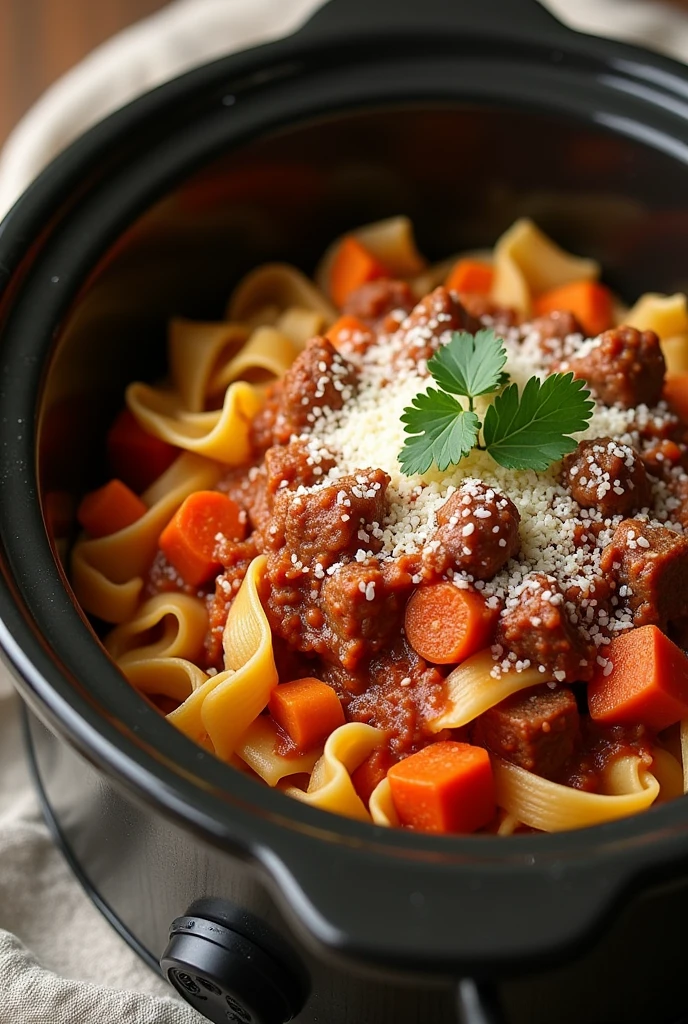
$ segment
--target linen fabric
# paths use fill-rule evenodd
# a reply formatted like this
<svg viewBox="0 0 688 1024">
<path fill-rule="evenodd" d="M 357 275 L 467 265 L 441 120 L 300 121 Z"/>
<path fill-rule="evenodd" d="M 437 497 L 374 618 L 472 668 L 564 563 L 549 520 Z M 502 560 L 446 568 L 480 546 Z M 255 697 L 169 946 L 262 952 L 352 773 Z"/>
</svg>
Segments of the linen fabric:
<svg viewBox="0 0 688 1024">
<path fill-rule="evenodd" d="M 41 816 L 25 762 L 20 725 L 19 704 L 6 671 L 0 669 L 0 1024 L 200 1024 L 202 1018 L 184 1003 L 131 951 L 89 901 L 55 848 Z M 115 36 L 50 88 L 11 134 L 0 156 L 0 218 L 52 157 L 94 123 L 143 92 L 191 68 L 220 56 L 294 32 L 324 0 L 176 0 L 157 14 Z M 672 6 L 645 0 L 548 0 L 547 7 L 571 27 L 652 47 L 678 59 L 688 58 L 688 19 Z"/>
</svg>

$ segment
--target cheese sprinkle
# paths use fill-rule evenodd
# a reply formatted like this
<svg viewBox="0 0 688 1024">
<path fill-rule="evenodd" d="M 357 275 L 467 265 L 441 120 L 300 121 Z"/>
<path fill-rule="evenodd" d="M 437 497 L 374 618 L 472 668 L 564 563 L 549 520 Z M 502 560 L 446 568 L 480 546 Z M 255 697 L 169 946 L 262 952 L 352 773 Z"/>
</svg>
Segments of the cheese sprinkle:
<svg viewBox="0 0 688 1024">
<path fill-rule="evenodd" d="M 486 452 L 475 449 L 456 466 L 442 473 L 434 467 L 422 476 L 404 476 L 397 459 L 406 437 L 401 417 L 404 410 L 429 383 L 426 361 L 399 358 L 416 343 L 420 349 L 439 325 L 434 321 L 410 328 L 404 320 L 398 333 L 380 336 L 362 355 L 340 342 L 340 353 L 355 364 L 360 378 L 356 392 L 347 395 L 343 407 L 335 412 L 326 406 L 313 410 L 313 426 L 300 437 L 308 445 L 309 459 L 316 466 L 326 454 L 335 458 L 337 464 L 309 488 L 298 488 L 303 493 L 336 483 L 340 477 L 370 469 L 382 469 L 390 476 L 389 511 L 384 521 L 370 526 L 382 549 L 375 555 L 366 547 L 367 527 L 359 531 L 360 548 L 355 557 L 360 563 L 374 557 L 383 560 L 418 553 L 429 545 L 437 526 L 437 512 L 456 489 L 479 481 L 512 500 L 520 515 L 520 551 L 490 582 L 475 581 L 466 573 L 448 571 L 457 587 L 473 586 L 509 607 L 518 602 L 526 577 L 533 572 L 548 574 L 565 590 L 576 587 L 581 597 L 575 602 L 566 602 L 566 613 L 588 639 L 602 650 L 598 661 L 606 667 L 603 650 L 614 632 L 632 627 L 632 615 L 621 592 L 611 599 L 612 612 L 596 608 L 595 580 L 600 578 L 600 555 L 624 516 L 605 517 L 595 509 L 581 508 L 560 481 L 561 462 L 542 472 L 508 470 L 498 465 Z M 597 403 L 587 429 L 576 436 L 576 441 L 605 437 L 641 452 L 651 444 L 640 433 L 651 424 L 658 430 L 673 417 L 665 405 L 627 409 Z M 544 379 L 552 370 L 552 356 L 537 331 L 527 324 L 501 331 L 507 353 L 506 371 L 521 390 L 532 375 Z M 652 511 L 643 508 L 635 516 L 682 533 L 683 529 L 671 516 L 680 504 L 663 480 L 651 477 Z M 563 341 L 564 357 L 590 351 L 600 342 L 574 334 Z M 476 402 L 477 415 L 484 413 L 489 397 Z M 620 486 L 618 481 L 600 480 L 603 488 Z M 450 330 L 440 336 L 441 345 L 451 341 Z M 482 317 L 483 326 L 493 326 L 489 317 Z M 514 668 L 506 659 L 504 669 Z"/>
</svg>

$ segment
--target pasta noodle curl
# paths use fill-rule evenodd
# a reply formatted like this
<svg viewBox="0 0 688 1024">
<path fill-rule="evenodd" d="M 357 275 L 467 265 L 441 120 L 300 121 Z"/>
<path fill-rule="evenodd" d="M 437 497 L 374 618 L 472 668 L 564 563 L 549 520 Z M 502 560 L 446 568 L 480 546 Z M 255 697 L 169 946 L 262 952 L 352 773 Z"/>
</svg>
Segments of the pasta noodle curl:
<svg viewBox="0 0 688 1024">
<path fill-rule="evenodd" d="M 311 773 L 316 763 L 322 754 L 322 746 L 311 751 L 286 754 L 280 754 L 277 749 L 278 738 L 276 725 L 268 717 L 258 716 L 240 739 L 236 749 L 236 755 L 243 761 L 270 786 L 274 787 L 282 778 L 301 773 Z"/>
<path fill-rule="evenodd" d="M 181 657 L 195 660 L 201 655 L 208 626 L 208 614 L 204 603 L 197 598 L 183 593 L 161 593 L 147 600 L 130 621 L 117 627 L 108 635 L 105 645 L 111 656 L 121 665 L 131 662 L 153 658 Z M 162 635 L 156 640 L 150 636 L 157 626 L 162 626 Z"/>
<path fill-rule="evenodd" d="M 390 781 L 386 777 L 376 787 L 371 795 L 369 802 L 369 810 L 374 824 L 386 827 L 398 827 L 400 823 L 392 797 Z"/>
<path fill-rule="evenodd" d="M 462 727 L 509 696 L 521 690 L 547 681 L 547 676 L 534 667 L 518 672 L 510 670 L 496 678 L 491 674 L 495 663 L 490 649 L 485 649 L 467 659 L 451 672 L 446 681 L 447 691 L 447 711 L 427 724 L 431 732 L 439 732 L 444 729 Z"/>
<path fill-rule="evenodd" d="M 652 773 L 642 768 L 640 757 L 625 756 L 612 762 L 604 776 L 606 794 L 590 793 L 553 782 L 496 757 L 492 759 L 497 800 L 498 805 L 525 825 L 548 832 L 555 832 L 586 827 L 629 816 L 647 809 L 656 799 L 660 790 L 660 784 Z"/>
<path fill-rule="evenodd" d="M 271 631 L 260 600 L 259 590 L 265 570 L 266 556 L 259 556 L 252 561 L 230 609 L 223 636 L 225 671 L 209 679 L 189 696 L 185 702 L 168 716 L 168 720 L 193 739 L 207 734 L 217 755 L 227 761 L 234 754 L 239 740 L 266 706 L 271 692 L 278 681 L 273 652 Z"/>
<path fill-rule="evenodd" d="M 600 266 L 595 260 L 573 256 L 563 250 L 537 228 L 531 220 L 522 217 L 497 240 L 494 252 L 495 279 L 491 297 L 499 305 L 515 308 L 526 316 L 530 314 L 532 297 L 556 287 L 582 280 L 593 280 L 599 278 Z"/>
<path fill-rule="evenodd" d="M 178 394 L 173 391 L 158 389 L 139 382 L 129 385 L 126 392 L 127 405 L 140 424 L 151 434 L 175 446 L 233 466 L 240 465 L 249 459 L 251 452 L 249 440 L 250 423 L 263 404 L 260 395 L 253 386 L 243 381 L 238 381 L 228 386 L 221 411 L 191 413 L 187 411 Z"/>
<path fill-rule="evenodd" d="M 645 293 L 625 316 L 625 322 L 639 330 L 652 330 L 659 336 L 668 374 L 688 373 L 688 308 L 686 296 L 680 293 L 668 296 L 652 293 Z"/>
<path fill-rule="evenodd" d="M 287 789 L 287 793 L 312 806 L 359 820 L 371 821 L 371 815 L 356 792 L 350 775 L 384 740 L 384 733 L 380 730 L 362 723 L 349 723 L 338 727 L 333 731 L 326 742 L 323 755 L 315 765 L 306 793 L 293 786 Z"/>
<path fill-rule="evenodd" d="M 189 412 L 197 413 L 205 411 L 210 382 L 228 362 L 232 362 L 244 347 L 250 334 L 246 325 L 235 323 L 203 323 L 177 318 L 171 321 L 168 339 L 168 355 L 171 381 L 183 407 Z"/>
<path fill-rule="evenodd" d="M 231 321 L 239 321 L 255 326 L 274 324 L 284 312 L 296 307 L 320 314 L 322 324 L 328 325 L 336 319 L 337 312 L 319 289 L 295 267 L 288 264 L 272 263 L 258 267 L 243 279 L 233 293 L 226 311 L 227 319 Z"/>
</svg>

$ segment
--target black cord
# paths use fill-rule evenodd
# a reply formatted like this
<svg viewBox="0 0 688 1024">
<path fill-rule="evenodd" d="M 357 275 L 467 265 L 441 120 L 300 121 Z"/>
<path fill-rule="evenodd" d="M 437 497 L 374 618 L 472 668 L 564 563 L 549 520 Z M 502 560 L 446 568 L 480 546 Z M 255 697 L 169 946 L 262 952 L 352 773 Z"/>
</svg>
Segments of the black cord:
<svg viewBox="0 0 688 1024">
<path fill-rule="evenodd" d="M 507 1024 L 494 985 L 479 984 L 471 978 L 464 978 L 458 984 L 456 992 L 458 1024 Z"/>
</svg>

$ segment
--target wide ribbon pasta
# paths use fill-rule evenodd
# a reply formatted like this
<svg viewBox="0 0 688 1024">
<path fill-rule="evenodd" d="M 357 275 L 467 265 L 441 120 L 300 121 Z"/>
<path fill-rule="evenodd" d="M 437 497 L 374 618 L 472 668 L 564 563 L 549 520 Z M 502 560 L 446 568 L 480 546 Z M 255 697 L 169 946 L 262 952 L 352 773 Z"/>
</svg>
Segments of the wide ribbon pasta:
<svg viewBox="0 0 688 1024">
<path fill-rule="evenodd" d="M 380 730 L 362 723 L 348 723 L 333 730 L 326 743 L 323 754 L 315 766 L 306 792 L 292 786 L 284 790 L 290 795 L 317 808 L 359 820 L 370 821 L 372 817 L 355 790 L 351 777 L 352 772 L 384 741 L 384 733 Z"/>
<path fill-rule="evenodd" d="M 625 316 L 624 322 L 642 331 L 652 330 L 659 336 L 668 374 L 688 373 L 688 306 L 685 294 L 664 295 L 653 293 L 645 293 Z"/>
<path fill-rule="evenodd" d="M 527 217 L 516 221 L 497 241 L 494 252 L 495 277 L 491 297 L 499 305 L 516 309 L 526 316 L 532 312 L 532 297 L 556 287 L 582 280 L 596 280 L 600 273 L 599 264 L 594 260 L 575 256 L 564 251 L 542 232 Z"/>
<path fill-rule="evenodd" d="M 289 776 L 304 773 L 310 774 L 322 754 L 322 746 L 316 748 L 311 751 L 282 754 L 278 752 L 278 737 L 276 724 L 269 718 L 264 716 L 258 716 L 240 739 L 236 748 L 236 755 L 269 785 L 273 787 L 282 779 Z"/>
<path fill-rule="evenodd" d="M 615 759 L 604 773 L 605 793 L 591 793 L 553 782 L 497 757 L 492 758 L 497 804 L 519 821 L 531 827 L 548 832 L 555 832 L 586 827 L 636 814 L 650 807 L 659 794 L 660 784 L 652 773 L 643 767 L 639 756 L 629 756 Z"/>
<path fill-rule="evenodd" d="M 496 665 L 490 649 L 485 649 L 467 659 L 451 672 L 446 681 L 447 707 L 443 714 L 427 723 L 431 732 L 439 732 L 446 728 L 460 728 L 514 693 L 526 688 L 546 682 L 549 677 L 534 666 L 518 672 L 514 669 L 495 677 L 491 674 Z"/>
<path fill-rule="evenodd" d="M 181 705 L 195 691 L 202 687 L 208 680 L 207 674 L 194 662 L 178 657 L 152 657 L 138 660 L 132 659 L 117 664 L 132 686 L 140 692 L 149 696 L 164 696 Z M 197 740 L 206 744 L 204 736 L 200 735 Z"/>
<path fill-rule="evenodd" d="M 284 312 L 295 307 L 316 312 L 321 315 L 323 324 L 328 325 L 336 319 L 336 311 L 321 291 L 303 274 L 296 267 L 281 263 L 263 264 L 244 277 L 233 293 L 227 308 L 226 315 L 228 320 L 242 322 L 255 326 L 274 324 Z"/>
<path fill-rule="evenodd" d="M 190 595 L 174 592 L 155 595 L 141 606 L 134 618 L 110 632 L 105 643 L 106 649 L 118 664 L 149 658 L 182 657 L 194 660 L 201 656 L 208 625 L 208 614 L 204 602 Z M 163 628 L 156 640 L 150 636 L 158 626 Z"/>
<path fill-rule="evenodd" d="M 222 469 L 216 463 L 190 454 L 182 454 L 142 497 L 149 509 L 139 520 L 122 530 L 98 539 L 79 539 L 74 548 L 71 561 L 71 581 L 78 600 L 86 611 L 107 622 L 121 623 L 134 617 L 144 582 L 143 577 L 150 567 L 157 550 L 159 535 L 183 500 L 195 491 L 213 487 L 219 478 Z"/>
<path fill-rule="evenodd" d="M 374 824 L 386 827 L 398 827 L 400 823 L 392 797 L 391 786 L 388 778 L 384 778 L 376 787 L 370 797 L 369 804 L 369 810 Z"/>
<path fill-rule="evenodd" d="M 298 346 L 278 329 L 268 326 L 263 326 L 255 329 L 244 346 L 233 358 L 218 366 L 209 383 L 208 390 L 211 395 L 221 393 L 226 387 L 239 379 L 251 378 L 257 384 L 257 377 L 268 378 L 281 378 L 287 371 L 298 354 Z"/>
<path fill-rule="evenodd" d="M 653 756 L 652 773 L 658 781 L 660 789 L 657 799 L 657 803 L 662 803 L 684 794 L 682 766 L 670 751 L 656 745 L 653 749 Z"/>
<path fill-rule="evenodd" d="M 273 652 L 271 631 L 260 600 L 259 590 L 265 570 L 266 556 L 259 556 L 253 560 L 230 608 L 223 636 L 225 671 L 210 678 L 179 707 L 168 715 L 168 720 L 191 738 L 208 736 L 217 755 L 228 761 L 234 753 L 241 737 L 266 706 L 271 692 L 278 681 Z"/>
<path fill-rule="evenodd" d="M 305 347 L 307 341 L 319 334 L 329 325 L 329 316 L 325 316 L 321 311 L 299 306 L 292 306 L 281 312 L 275 321 L 274 326 L 279 332 L 290 340 L 301 350 Z"/>
<path fill-rule="evenodd" d="M 197 322 L 175 317 L 170 323 L 168 337 L 168 358 L 171 382 L 184 408 L 189 412 L 195 413 L 205 411 L 210 381 L 227 362 L 231 362 L 245 346 L 250 332 L 245 325 L 237 323 L 222 323 Z"/>
<path fill-rule="evenodd" d="M 126 389 L 126 400 L 128 407 L 142 427 L 154 436 L 180 448 L 232 466 L 243 465 L 250 457 L 249 429 L 252 420 L 262 406 L 262 399 L 258 390 L 246 381 L 236 381 L 227 388 L 222 408 L 216 411 L 204 412 L 189 412 L 176 391 L 158 389 L 137 381 Z"/>
</svg>

